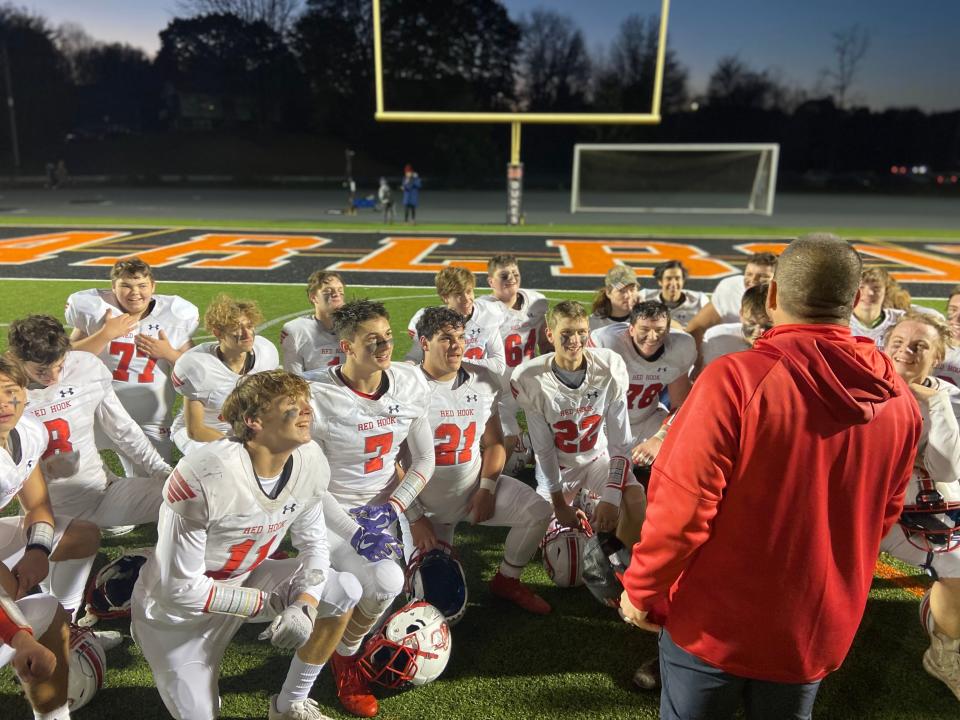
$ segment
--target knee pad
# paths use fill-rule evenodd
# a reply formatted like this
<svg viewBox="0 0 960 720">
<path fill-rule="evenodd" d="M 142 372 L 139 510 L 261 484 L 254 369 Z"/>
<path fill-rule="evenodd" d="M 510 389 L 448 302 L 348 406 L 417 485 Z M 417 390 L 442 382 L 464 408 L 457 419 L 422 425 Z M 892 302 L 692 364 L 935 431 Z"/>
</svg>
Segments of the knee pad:
<svg viewBox="0 0 960 720">
<path fill-rule="evenodd" d="M 33 629 L 34 637 L 38 639 L 48 630 L 52 623 L 60 604 L 55 597 L 47 594 L 39 594 L 26 597 L 16 602 L 21 611 Z"/>
<path fill-rule="evenodd" d="M 366 615 L 371 617 L 378 616 L 385 610 L 402 591 L 404 582 L 404 576 L 402 568 L 392 560 L 383 560 L 370 564 L 367 582 L 363 584 L 363 596 L 358 604 L 358 608 Z"/>
<path fill-rule="evenodd" d="M 319 603 L 320 616 L 335 617 L 345 614 L 359 603 L 363 593 L 363 589 L 358 579 L 351 573 L 331 569 Z"/>
</svg>

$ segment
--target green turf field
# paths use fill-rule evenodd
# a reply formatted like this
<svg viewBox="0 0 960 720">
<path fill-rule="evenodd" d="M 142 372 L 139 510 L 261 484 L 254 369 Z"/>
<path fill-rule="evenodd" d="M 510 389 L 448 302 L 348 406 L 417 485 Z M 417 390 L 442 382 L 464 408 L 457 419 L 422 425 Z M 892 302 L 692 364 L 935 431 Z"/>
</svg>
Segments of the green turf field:
<svg viewBox="0 0 960 720">
<path fill-rule="evenodd" d="M 380 716 L 386 720 L 505 719 L 545 718 L 628 719 L 658 717 L 658 695 L 633 692 L 630 681 L 635 666 L 656 651 L 656 637 L 622 624 L 612 610 L 600 606 L 584 588 L 561 590 L 553 586 L 536 560 L 523 575 L 555 608 L 549 617 L 532 617 L 489 596 L 485 583 L 496 571 L 504 531 L 462 525 L 457 540 L 470 587 L 470 607 L 463 621 L 453 629 L 453 655 L 444 677 L 429 686 L 383 699 Z M 917 598 L 891 580 L 876 579 L 861 629 L 846 664 L 824 682 L 816 707 L 816 717 L 897 720 L 912 718 L 945 718 L 956 711 L 956 702 L 947 689 L 924 672 L 919 661 L 927 641 L 917 618 Z M 260 627 L 244 628 L 227 654 L 220 674 L 224 718 L 266 718 L 267 698 L 278 690 L 287 669 L 287 656 L 255 639 Z M 109 654 L 105 688 L 76 717 L 125 720 L 167 717 L 139 649 L 130 640 Z M 261 333 L 276 343 L 284 321 L 310 309 L 303 288 L 283 285 L 240 285 L 160 282 L 158 292 L 179 294 L 203 309 L 214 294 L 221 291 L 258 301 L 266 317 Z M 11 320 L 31 312 L 46 312 L 62 319 L 64 300 L 70 292 L 92 286 L 88 281 L 6 281 L 0 281 L 0 349 L 6 346 L 6 329 Z M 409 345 L 405 324 L 418 308 L 437 301 L 429 288 L 351 287 L 347 296 L 382 298 L 391 312 L 397 343 L 395 357 L 402 357 Z M 7 671 L 0 676 L 0 718 L 29 717 L 29 711 Z M 131 535 L 105 542 L 101 560 L 118 555 L 120 548 L 150 544 L 156 539 L 151 529 L 143 528 Z M 329 672 L 323 672 L 313 694 L 329 715 L 340 717 Z M 589 293 L 547 293 L 553 299 L 568 297 L 588 301 Z M 103 627 L 127 630 L 126 622 L 106 623 Z M 779 589 L 770 587 L 769 602 L 777 603 Z M 897 564 L 902 573 L 917 572 Z"/>
</svg>

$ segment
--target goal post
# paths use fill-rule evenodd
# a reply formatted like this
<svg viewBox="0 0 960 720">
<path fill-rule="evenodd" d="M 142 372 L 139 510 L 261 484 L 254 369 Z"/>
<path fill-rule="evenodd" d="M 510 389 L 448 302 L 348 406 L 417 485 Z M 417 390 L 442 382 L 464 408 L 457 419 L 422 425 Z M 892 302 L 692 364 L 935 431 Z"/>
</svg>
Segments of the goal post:
<svg viewBox="0 0 960 720">
<path fill-rule="evenodd" d="M 756 214 L 771 215 L 773 211 L 780 145 L 773 143 L 742 144 L 738 143 L 696 144 L 576 144 L 574 150 L 571 189 L 571 212 L 734 214 Z"/>
</svg>

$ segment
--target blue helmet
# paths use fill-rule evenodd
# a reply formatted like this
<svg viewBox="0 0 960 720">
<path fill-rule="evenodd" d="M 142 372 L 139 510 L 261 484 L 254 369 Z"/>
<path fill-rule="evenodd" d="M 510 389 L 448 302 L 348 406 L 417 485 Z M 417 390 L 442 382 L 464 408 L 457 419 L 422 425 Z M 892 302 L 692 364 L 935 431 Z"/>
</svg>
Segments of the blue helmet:
<svg viewBox="0 0 960 720">
<path fill-rule="evenodd" d="M 408 565 L 404 590 L 408 600 L 423 600 L 439 609 L 451 626 L 460 621 L 466 611 L 468 595 L 464 570 L 461 564 L 454 554 L 453 548 L 446 543 L 441 542 L 439 547 L 426 553 L 414 552 Z"/>
</svg>

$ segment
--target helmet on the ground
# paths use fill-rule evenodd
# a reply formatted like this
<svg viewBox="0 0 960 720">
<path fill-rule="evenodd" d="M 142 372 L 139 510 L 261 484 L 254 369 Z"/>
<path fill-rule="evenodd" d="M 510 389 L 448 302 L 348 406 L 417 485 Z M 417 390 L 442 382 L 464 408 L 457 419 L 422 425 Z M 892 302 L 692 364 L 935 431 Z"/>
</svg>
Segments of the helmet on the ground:
<svg viewBox="0 0 960 720">
<path fill-rule="evenodd" d="M 447 620 L 448 625 L 452 626 L 461 620 L 466 611 L 468 595 L 464 570 L 449 544 L 441 542 L 439 547 L 426 553 L 414 551 L 407 568 L 404 590 L 408 601 L 423 600 L 440 610 Z"/>
<path fill-rule="evenodd" d="M 587 534 L 579 528 L 569 528 L 561 526 L 554 521 L 541 542 L 542 555 L 544 567 L 548 575 L 555 584 L 560 587 L 571 587 L 583 585 L 582 571 L 583 567 L 583 548 L 587 538 Z"/>
<path fill-rule="evenodd" d="M 74 712 L 88 703 L 102 686 L 106 667 L 106 657 L 103 649 L 91 630 L 71 625 L 70 630 L 68 684 L 67 700 L 70 711 Z"/>
<path fill-rule="evenodd" d="M 87 593 L 86 602 L 87 615 L 100 619 L 110 619 L 130 616 L 130 605 L 134 586 L 142 568 L 152 554 L 154 549 L 148 547 L 130 550 L 112 562 L 108 563 L 99 570 Z M 93 624 L 92 620 L 81 624 Z"/>
<path fill-rule="evenodd" d="M 390 689 L 398 689 L 426 684 L 436 679 L 444 670 L 450 657 L 452 640 L 448 624 L 440 611 L 425 601 L 416 601 L 406 605 L 388 618 L 379 631 L 367 641 L 358 664 L 360 672 L 369 681 Z"/>
</svg>

